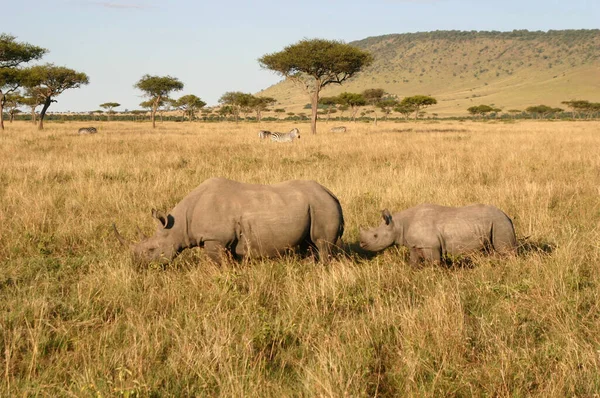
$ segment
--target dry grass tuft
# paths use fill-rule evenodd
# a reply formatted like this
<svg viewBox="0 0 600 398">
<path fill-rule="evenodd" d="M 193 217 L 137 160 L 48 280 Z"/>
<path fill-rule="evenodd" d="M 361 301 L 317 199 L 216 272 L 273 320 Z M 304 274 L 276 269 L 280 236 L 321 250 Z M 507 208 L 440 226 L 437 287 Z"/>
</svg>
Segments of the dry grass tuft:
<svg viewBox="0 0 600 398">
<path fill-rule="evenodd" d="M 405 124 L 353 125 L 346 134 L 327 133 L 308 135 L 290 145 L 258 141 L 258 125 L 165 123 L 153 131 L 146 123 L 101 123 L 98 135 L 78 137 L 76 124 L 51 124 L 41 133 L 28 124 L 12 123 L 0 136 L 0 353 L 1 373 L 0 396 L 42 395 L 47 396 L 288 396 L 295 395 L 318 396 L 592 396 L 600 391 L 599 287 L 600 239 L 600 139 L 598 122 L 526 122 L 510 124 L 455 122 Z M 152 233 L 151 207 L 168 210 L 200 182 L 214 175 L 248 182 L 271 183 L 289 179 L 315 179 L 332 190 L 341 200 L 346 220 L 345 249 L 350 252 L 325 266 L 293 257 L 214 266 L 200 250 L 189 250 L 165 269 L 136 269 L 109 230 L 114 221 L 126 237 L 136 237 L 136 224 L 146 233 Z M 476 256 L 469 267 L 409 267 L 404 249 L 391 249 L 371 258 L 352 250 L 360 224 L 377 224 L 382 207 L 397 210 L 424 202 L 457 205 L 479 202 L 497 205 L 513 218 L 521 244 L 520 256 L 510 259 Z M 295 126 L 283 123 L 268 127 L 285 132 Z"/>
</svg>

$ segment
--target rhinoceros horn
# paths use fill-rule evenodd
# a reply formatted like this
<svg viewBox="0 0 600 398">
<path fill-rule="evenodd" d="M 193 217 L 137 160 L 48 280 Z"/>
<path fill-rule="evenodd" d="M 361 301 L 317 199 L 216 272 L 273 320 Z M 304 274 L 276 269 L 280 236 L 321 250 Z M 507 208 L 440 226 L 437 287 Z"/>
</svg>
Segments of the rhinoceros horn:
<svg viewBox="0 0 600 398">
<path fill-rule="evenodd" d="M 138 232 L 138 236 L 140 240 L 144 240 L 147 239 L 147 236 L 143 233 L 139 227 L 140 226 L 136 226 L 137 232 Z"/>
<path fill-rule="evenodd" d="M 128 246 L 129 244 L 126 240 L 126 239 L 122 237 L 120 233 L 118 231 L 115 224 L 113 222 L 113 229 L 116 236 L 120 243 L 124 246 Z"/>
</svg>

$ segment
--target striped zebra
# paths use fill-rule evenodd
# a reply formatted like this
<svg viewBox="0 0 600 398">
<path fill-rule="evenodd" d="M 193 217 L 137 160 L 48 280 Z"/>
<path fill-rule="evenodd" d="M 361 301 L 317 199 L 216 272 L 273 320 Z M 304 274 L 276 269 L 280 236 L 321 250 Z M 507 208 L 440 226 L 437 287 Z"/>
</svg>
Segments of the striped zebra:
<svg viewBox="0 0 600 398">
<path fill-rule="evenodd" d="M 347 131 L 345 130 L 347 130 L 345 126 L 339 126 L 337 127 L 332 127 L 330 131 L 334 133 L 342 133 Z"/>
<path fill-rule="evenodd" d="M 296 138 L 300 139 L 300 134 L 299 129 L 295 128 L 289 132 L 285 133 L 275 132 L 271 133 L 271 138 L 272 142 L 293 142 L 294 138 Z"/>
<path fill-rule="evenodd" d="M 83 127 L 85 128 L 81 128 L 78 130 L 78 134 L 92 134 L 97 133 L 97 129 L 94 127 Z"/>
<path fill-rule="evenodd" d="M 269 131 L 263 130 L 260 130 L 258 133 L 258 137 L 262 140 L 267 138 L 271 136 L 273 134 Z"/>
</svg>

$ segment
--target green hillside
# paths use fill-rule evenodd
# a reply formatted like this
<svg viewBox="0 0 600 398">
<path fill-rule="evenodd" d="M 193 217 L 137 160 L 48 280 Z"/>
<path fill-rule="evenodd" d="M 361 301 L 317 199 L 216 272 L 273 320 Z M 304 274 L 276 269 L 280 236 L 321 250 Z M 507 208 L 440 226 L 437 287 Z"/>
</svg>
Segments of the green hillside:
<svg viewBox="0 0 600 398">
<path fill-rule="evenodd" d="M 468 107 L 481 104 L 491 104 L 504 110 L 513 109 L 523 109 L 531 105 L 545 104 L 565 107 L 559 102 L 571 99 L 585 99 L 595 102 L 600 102 L 600 30 L 571 30 L 540 32 L 523 31 L 487 32 L 440 31 L 421 33 L 395 34 L 373 37 L 349 43 L 371 52 L 375 58 L 373 65 L 343 85 L 329 87 L 323 92 L 323 96 L 336 95 L 344 91 L 359 92 L 368 88 L 383 88 L 388 92 L 402 97 L 420 94 L 431 95 L 438 99 L 438 105 L 427 110 L 440 116 L 465 115 Z M 302 91 L 289 82 L 284 81 L 264 90 L 259 94 L 275 97 L 288 111 L 299 112 L 308 101 Z"/>
</svg>

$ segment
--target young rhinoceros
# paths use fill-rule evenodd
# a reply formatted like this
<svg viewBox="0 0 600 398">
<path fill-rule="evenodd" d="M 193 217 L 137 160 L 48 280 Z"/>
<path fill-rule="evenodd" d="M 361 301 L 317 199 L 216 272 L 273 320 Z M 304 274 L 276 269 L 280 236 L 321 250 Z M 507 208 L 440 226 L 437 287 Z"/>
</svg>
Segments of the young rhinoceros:
<svg viewBox="0 0 600 398">
<path fill-rule="evenodd" d="M 211 259 L 220 264 L 224 252 L 228 251 L 236 258 L 243 257 L 276 256 L 291 248 L 299 247 L 305 250 L 312 247 L 316 249 L 320 258 L 325 259 L 329 256 L 331 248 L 343 234 L 344 222 L 340 203 L 333 193 L 315 181 L 294 180 L 272 185 L 246 184 L 222 178 L 212 178 L 203 182 L 180 202 L 167 214 L 153 210 L 152 215 L 160 222 L 156 234 L 131 246 L 134 256 L 143 263 L 154 261 L 169 262 L 184 249 L 199 246 L 204 248 Z M 119 241 L 125 242 L 114 227 Z"/>
<path fill-rule="evenodd" d="M 463 254 L 467 254 L 486 249 L 492 249 L 500 253 L 510 253 L 516 250 L 516 239 L 513 224 L 510 218 L 498 208 L 488 205 L 479 204 L 462 207 L 449 207 L 432 204 L 422 204 L 391 215 L 388 209 L 382 210 L 383 222 L 379 227 L 360 231 L 360 246 L 364 249 L 375 252 L 382 250 L 394 244 L 406 246 L 410 249 L 410 260 L 413 265 L 421 260 L 441 262 L 442 258 L 448 255 L 453 256 Z"/>
</svg>

